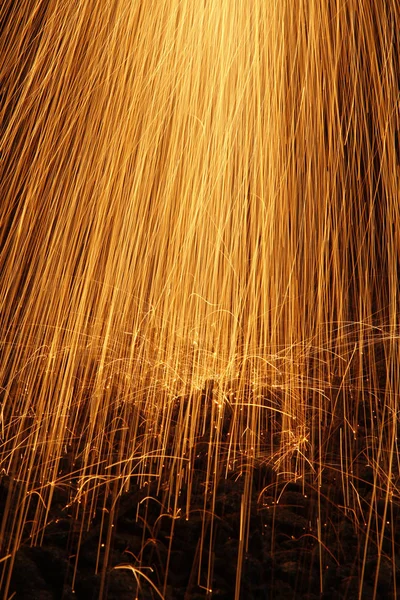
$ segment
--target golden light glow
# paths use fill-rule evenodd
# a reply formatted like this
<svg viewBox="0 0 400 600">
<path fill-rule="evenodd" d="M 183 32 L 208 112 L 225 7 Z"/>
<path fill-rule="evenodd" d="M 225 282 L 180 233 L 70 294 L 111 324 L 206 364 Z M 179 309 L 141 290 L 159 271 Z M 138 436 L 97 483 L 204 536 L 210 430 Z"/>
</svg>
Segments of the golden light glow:
<svg viewBox="0 0 400 600">
<path fill-rule="evenodd" d="M 204 508 L 213 511 L 217 479 L 232 471 L 246 478 L 242 507 L 237 592 L 248 525 L 250 470 L 261 461 L 272 465 L 284 480 L 319 480 L 328 468 L 338 469 L 347 511 L 368 524 L 367 542 L 382 550 L 383 526 L 374 518 L 378 496 L 388 503 L 399 500 L 397 431 L 400 370 L 398 273 L 400 240 L 399 157 L 399 11 L 395 2 L 356 0 L 335 3 L 312 0 L 107 1 L 6 0 L 0 43 L 1 118 L 0 287 L 0 466 L 9 486 L 9 498 L 0 533 L 4 569 L 2 584 L 6 590 L 15 554 L 27 530 L 27 514 L 31 543 L 41 543 L 56 487 L 71 489 L 69 497 L 84 530 L 104 494 L 115 499 L 134 483 L 158 479 L 176 515 L 182 485 L 190 487 L 199 438 L 208 440 L 208 467 L 205 486 L 212 493 Z M 353 467 L 360 451 L 354 442 L 361 420 L 368 425 L 363 456 L 373 470 L 375 492 L 368 515 L 361 512 Z M 334 465 L 330 459 L 331 442 L 340 430 L 340 452 Z M 138 581 L 149 576 L 141 565 L 131 569 Z M 190 514 L 190 492 L 183 509 Z"/>
</svg>

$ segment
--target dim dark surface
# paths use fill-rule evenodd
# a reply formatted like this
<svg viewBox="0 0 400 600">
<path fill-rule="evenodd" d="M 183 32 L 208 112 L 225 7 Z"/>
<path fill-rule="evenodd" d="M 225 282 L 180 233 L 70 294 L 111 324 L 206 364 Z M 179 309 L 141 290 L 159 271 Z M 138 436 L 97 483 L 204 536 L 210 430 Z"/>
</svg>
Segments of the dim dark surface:
<svg viewBox="0 0 400 600">
<path fill-rule="evenodd" d="M 89 528 L 81 533 L 65 492 L 58 490 L 55 495 L 42 545 L 32 548 L 27 537 L 17 554 L 8 597 L 47 600 L 89 600 L 99 598 L 102 588 L 105 599 L 124 600 L 161 598 L 156 589 L 162 594 L 167 566 L 168 573 L 164 596 L 168 600 L 198 600 L 208 598 L 230 600 L 234 598 L 239 545 L 241 500 L 246 478 L 238 473 L 221 479 L 215 495 L 214 520 L 210 518 L 212 497 L 205 484 L 206 452 L 197 462 L 193 477 L 192 497 L 189 516 L 185 514 L 185 485 L 179 498 L 179 510 L 166 506 L 167 486 L 157 492 L 157 480 L 141 488 L 134 486 L 118 500 L 111 537 L 107 542 L 108 511 L 97 510 Z M 394 599 L 394 579 L 400 586 L 400 512 L 396 502 L 385 503 L 385 496 L 374 491 L 372 469 L 363 461 L 354 466 L 353 488 L 357 490 L 360 511 L 358 515 L 343 509 L 343 479 L 332 458 L 332 467 L 325 469 L 319 486 L 311 474 L 305 481 L 285 482 L 265 463 L 256 464 L 252 473 L 250 518 L 248 546 L 244 547 L 240 597 L 245 600 L 268 599 L 357 599 L 363 563 L 365 567 L 362 599 L 372 599 L 377 572 L 377 598 Z M 366 553 L 364 557 L 367 526 L 360 519 L 360 514 L 368 516 L 371 503 L 374 507 Z M 212 597 L 205 590 L 210 552 L 212 552 Z M 118 565 L 131 565 L 146 575 L 154 585 L 138 574 L 139 588 L 132 570 L 113 568 Z M 386 522 L 379 561 L 377 527 L 382 531 L 383 517 Z M 101 572 L 106 543 L 109 547 L 109 565 Z M 3 481 L 3 504 L 7 494 L 7 482 Z M 99 551 L 99 542 L 105 544 Z M 362 446 L 362 430 L 359 437 Z"/>
</svg>

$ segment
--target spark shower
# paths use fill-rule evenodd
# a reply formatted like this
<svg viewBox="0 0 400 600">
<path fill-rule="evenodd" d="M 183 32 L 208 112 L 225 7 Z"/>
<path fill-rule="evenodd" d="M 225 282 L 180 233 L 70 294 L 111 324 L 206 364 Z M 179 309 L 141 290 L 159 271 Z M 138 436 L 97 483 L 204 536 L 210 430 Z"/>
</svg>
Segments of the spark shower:
<svg viewBox="0 0 400 600">
<path fill-rule="evenodd" d="M 79 0 L 5 0 L 0 11 L 1 156 L 0 169 L 0 467 L 9 491 L 0 529 L 2 588 L 7 595 L 15 554 L 22 543 L 41 544 L 56 489 L 70 486 L 71 505 L 83 532 L 98 504 L 114 501 L 135 485 L 156 479 L 168 488 L 168 502 L 177 510 L 182 485 L 189 489 L 183 509 L 189 514 L 191 479 L 198 438 L 208 436 L 206 485 L 212 490 L 230 469 L 247 480 L 242 500 L 242 542 L 238 554 L 238 578 L 248 529 L 248 492 L 253 464 L 262 459 L 285 480 L 316 481 L 331 467 L 331 445 L 339 429 L 341 442 L 335 469 L 341 472 L 345 509 L 358 515 L 355 439 L 361 417 L 368 426 L 363 456 L 374 469 L 374 490 L 366 520 L 366 545 L 375 544 L 381 557 L 384 525 L 376 516 L 376 502 L 400 503 L 397 433 L 400 388 L 399 295 L 400 204 L 399 189 L 399 53 L 400 9 L 396 1 L 238 0 Z M 107 570 L 107 554 L 99 570 Z"/>
</svg>

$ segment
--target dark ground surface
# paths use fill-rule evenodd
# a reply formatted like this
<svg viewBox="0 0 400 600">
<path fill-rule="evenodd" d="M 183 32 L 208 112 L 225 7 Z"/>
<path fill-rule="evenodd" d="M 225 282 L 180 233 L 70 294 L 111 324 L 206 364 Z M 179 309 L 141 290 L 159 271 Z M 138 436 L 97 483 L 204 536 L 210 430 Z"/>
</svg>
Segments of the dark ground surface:
<svg viewBox="0 0 400 600">
<path fill-rule="evenodd" d="M 30 519 L 34 520 L 39 498 L 32 498 L 22 545 L 17 553 L 8 594 L 2 593 L 1 598 L 41 600 L 148 600 L 162 597 L 168 600 L 234 600 L 239 555 L 243 552 L 240 600 L 334 600 L 359 598 L 360 581 L 363 585 L 360 598 L 394 600 L 400 593 L 400 548 L 400 505 L 397 484 L 399 480 L 396 460 L 393 467 L 392 494 L 388 496 L 383 462 L 382 477 L 378 478 L 379 469 L 372 469 L 366 450 L 371 444 L 372 423 L 360 420 L 357 436 L 346 439 L 352 445 L 351 455 L 357 458 L 347 467 L 348 477 L 342 477 L 340 469 L 340 446 L 345 436 L 340 426 L 329 436 L 330 446 L 324 457 L 324 468 L 318 482 L 311 466 L 304 480 L 283 479 L 265 460 L 256 462 L 247 479 L 243 469 L 233 470 L 227 477 L 221 476 L 215 495 L 206 487 L 207 445 L 200 441 L 193 467 L 189 514 L 185 513 L 187 488 L 184 482 L 175 508 L 166 483 L 159 487 L 156 479 L 141 488 L 133 483 L 128 493 L 121 495 L 112 514 L 112 493 L 107 500 L 101 485 L 96 507 L 80 505 L 78 518 L 75 504 L 71 503 L 71 490 L 56 487 L 41 545 L 31 546 L 29 538 Z M 249 496 L 248 544 L 241 543 L 242 499 L 247 488 Z M 11 483 L 5 477 L 0 484 L 0 513 L 4 510 Z M 386 439 L 385 424 L 377 415 L 374 428 Z M 81 517 L 92 511 L 90 526 L 81 527 Z M 19 513 L 16 505 L 11 507 L 8 519 Z M 207 594 L 207 575 L 213 594 Z"/>
<path fill-rule="evenodd" d="M 99 514 L 94 519 L 90 529 L 82 534 L 73 590 L 72 591 L 79 528 L 71 515 L 73 509 L 64 507 L 62 495 L 55 499 L 50 520 L 41 547 L 30 547 L 27 539 L 17 554 L 10 588 L 7 598 L 49 600 L 92 600 L 100 597 L 102 575 L 95 573 L 100 539 L 106 542 L 99 552 L 104 554 L 107 543 L 110 550 L 109 565 L 103 579 L 104 597 L 110 600 L 124 600 L 161 598 L 156 589 L 162 593 L 167 563 L 168 574 L 164 597 L 169 600 L 198 600 L 208 598 L 229 600 L 234 598 L 240 533 L 240 512 L 244 478 L 235 476 L 221 480 L 216 496 L 212 534 L 210 517 L 204 510 L 204 479 L 200 470 L 193 478 L 193 488 L 189 519 L 179 510 L 173 519 L 172 509 L 161 509 L 156 496 L 156 481 L 141 489 L 133 489 L 121 498 L 114 522 L 111 539 L 107 542 L 106 530 Z M 357 527 L 353 514 L 344 512 L 341 482 L 325 476 L 319 491 L 311 484 L 292 483 L 280 485 L 271 469 L 261 464 L 253 473 L 248 547 L 244 548 L 240 598 L 244 600 L 269 599 L 357 599 L 364 554 L 366 526 L 361 521 Z M 365 560 L 365 572 L 362 599 L 373 598 L 375 576 L 378 568 L 377 598 L 394 599 L 394 577 L 400 587 L 400 512 L 395 504 L 389 504 L 379 567 L 376 530 L 370 534 Z M 372 469 L 366 469 L 358 489 L 361 507 L 367 515 L 372 499 Z M 212 535 L 212 597 L 205 590 L 210 551 L 210 535 Z M 381 526 L 386 502 L 376 502 L 377 509 L 371 527 Z M 149 578 L 154 586 L 136 570 L 139 586 L 132 570 L 111 568 L 127 564 L 139 570 Z M 393 566 L 393 549 L 398 559 Z M 268 489 L 260 496 L 261 490 L 269 485 Z M 204 543 L 201 548 L 202 531 Z"/>
</svg>

